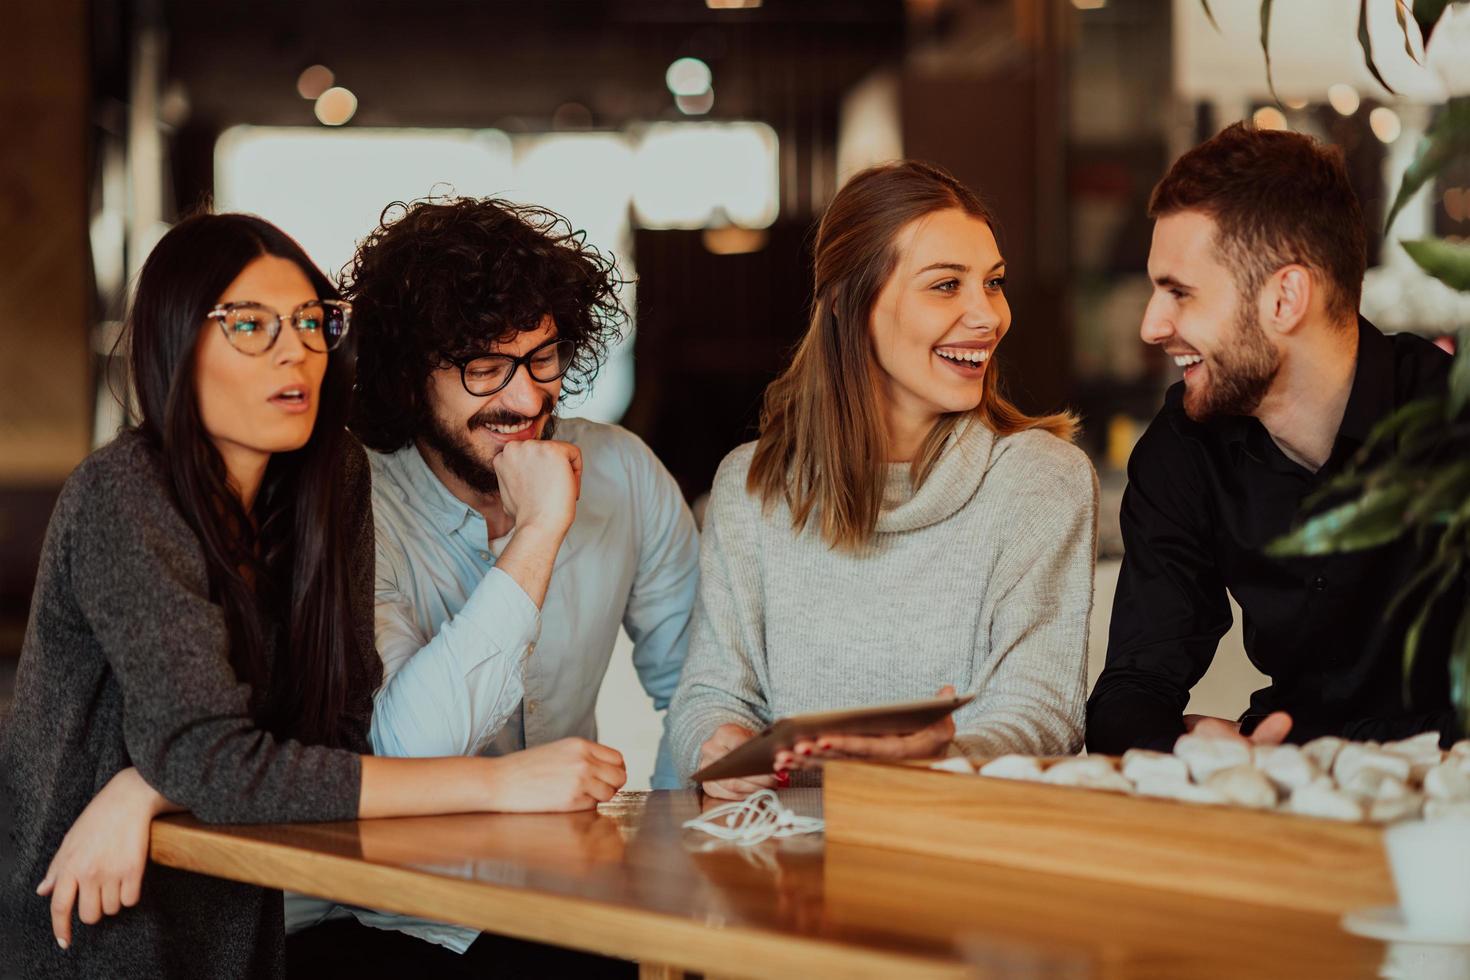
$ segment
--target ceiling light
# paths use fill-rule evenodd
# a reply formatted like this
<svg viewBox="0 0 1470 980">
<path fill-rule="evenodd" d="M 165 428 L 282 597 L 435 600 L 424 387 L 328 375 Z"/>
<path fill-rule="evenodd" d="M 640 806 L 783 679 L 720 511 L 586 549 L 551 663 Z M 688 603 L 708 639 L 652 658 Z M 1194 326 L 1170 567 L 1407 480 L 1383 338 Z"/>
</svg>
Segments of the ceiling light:
<svg viewBox="0 0 1470 980">
<path fill-rule="evenodd" d="M 1393 143 L 1400 135 L 1402 131 L 1401 121 L 1397 113 L 1390 108 L 1381 106 L 1372 110 L 1369 116 L 1370 127 L 1376 137 L 1385 144 Z"/>
<path fill-rule="evenodd" d="M 342 126 L 354 116 L 358 106 L 358 100 L 351 91 L 343 87 L 333 87 L 322 93 L 315 103 L 315 113 L 320 122 L 329 126 Z"/>
<path fill-rule="evenodd" d="M 1288 128 L 1287 121 L 1283 113 L 1273 106 L 1266 106 L 1257 110 L 1252 116 L 1252 120 L 1256 128 L 1262 130 L 1284 130 Z"/>
<path fill-rule="evenodd" d="M 675 96 L 675 103 L 679 110 L 686 115 L 705 115 L 712 109 L 714 101 L 714 93 L 711 88 L 702 93 L 691 96 L 679 95 Z"/>
<path fill-rule="evenodd" d="M 708 66 L 701 60 L 691 57 L 684 57 L 676 60 L 669 67 L 666 73 L 666 83 L 670 91 L 676 96 L 697 96 L 709 91 L 712 85 L 712 74 Z"/>
<path fill-rule="evenodd" d="M 304 69 L 297 78 L 297 90 L 301 97 L 308 100 L 315 100 L 334 84 L 335 79 L 332 71 L 323 65 L 315 64 Z"/>
<path fill-rule="evenodd" d="M 1340 83 L 1331 86 L 1328 90 L 1328 101 L 1340 115 L 1349 116 L 1357 112 L 1360 105 L 1360 98 L 1358 94 L 1351 86 Z"/>
</svg>

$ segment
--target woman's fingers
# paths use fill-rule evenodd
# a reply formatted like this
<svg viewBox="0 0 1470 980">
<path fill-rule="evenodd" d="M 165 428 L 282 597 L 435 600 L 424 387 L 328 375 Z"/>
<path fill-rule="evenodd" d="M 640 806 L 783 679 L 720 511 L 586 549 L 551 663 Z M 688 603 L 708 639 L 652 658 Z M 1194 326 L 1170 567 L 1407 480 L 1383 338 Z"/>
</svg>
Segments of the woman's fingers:
<svg viewBox="0 0 1470 980">
<path fill-rule="evenodd" d="M 589 765 L 588 770 L 590 775 L 601 782 L 605 783 L 615 790 L 622 787 L 627 781 L 626 769 L 619 766 L 595 762 Z"/>
<path fill-rule="evenodd" d="M 140 899 L 142 873 L 130 875 L 122 882 L 119 892 L 119 899 L 122 905 L 129 908 L 137 905 Z"/>
<path fill-rule="evenodd" d="M 116 877 L 103 882 L 100 891 L 100 899 L 101 909 L 104 914 L 110 916 L 117 915 L 122 909 L 120 895 L 121 883 Z"/>
<path fill-rule="evenodd" d="M 101 889 L 98 883 L 94 881 L 84 881 L 79 883 L 77 895 L 77 917 L 83 923 L 89 925 L 96 924 L 101 918 Z"/>
<path fill-rule="evenodd" d="M 590 796 L 595 803 L 606 802 L 610 801 L 617 793 L 617 787 L 596 777 L 588 777 L 583 782 L 582 790 L 584 795 Z"/>
<path fill-rule="evenodd" d="M 62 949 L 68 948 L 71 940 L 71 917 L 78 888 L 77 880 L 69 875 L 60 875 L 52 892 L 50 905 L 53 933 Z"/>
<path fill-rule="evenodd" d="M 705 795 L 718 799 L 729 800 L 743 799 L 745 795 L 740 793 L 730 785 L 729 781 L 713 781 L 701 784 Z"/>
<path fill-rule="evenodd" d="M 729 800 L 742 800 L 751 794 L 762 789 L 773 789 L 777 787 L 778 781 L 775 775 L 736 779 L 730 779 L 704 783 L 703 788 L 706 795 Z"/>
</svg>

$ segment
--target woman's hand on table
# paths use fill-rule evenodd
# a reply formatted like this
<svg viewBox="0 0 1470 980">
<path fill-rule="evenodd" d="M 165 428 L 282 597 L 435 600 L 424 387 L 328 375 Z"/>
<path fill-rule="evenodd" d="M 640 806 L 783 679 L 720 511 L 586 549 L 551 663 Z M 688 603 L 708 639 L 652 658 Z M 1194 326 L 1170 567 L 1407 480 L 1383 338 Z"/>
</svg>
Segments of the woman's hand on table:
<svg viewBox="0 0 1470 980">
<path fill-rule="evenodd" d="M 774 789 L 782 782 L 777 775 L 773 774 L 706 782 L 701 785 L 706 796 L 727 800 L 742 800 L 751 794 L 762 789 Z M 737 747 L 755 736 L 755 731 L 737 724 L 728 723 L 718 727 L 700 748 L 699 768 L 702 768 L 723 757 Z"/>
<path fill-rule="evenodd" d="M 774 763 L 778 772 L 813 769 L 819 769 L 825 761 L 836 759 L 862 759 L 884 761 L 933 758 L 944 754 L 956 733 L 952 715 L 947 715 L 938 721 L 918 731 L 903 735 L 881 735 L 875 736 L 832 734 L 797 740 L 791 749 L 778 752 Z M 956 694 L 954 686 L 945 685 L 934 695 L 939 698 L 952 697 Z"/>
<path fill-rule="evenodd" d="M 130 767 L 116 774 L 87 806 L 68 831 L 37 890 L 37 895 L 50 897 L 53 932 L 63 950 L 71 944 L 71 915 L 74 908 L 82 923 L 90 925 L 137 904 L 148 859 L 151 820 L 159 814 L 177 809 L 145 782 L 135 768 Z"/>
<path fill-rule="evenodd" d="M 492 789 L 492 809 L 505 812 L 559 812 L 592 809 L 599 803 L 610 801 L 627 780 L 624 758 L 615 749 L 581 738 L 566 739 L 496 757 Z"/>
</svg>

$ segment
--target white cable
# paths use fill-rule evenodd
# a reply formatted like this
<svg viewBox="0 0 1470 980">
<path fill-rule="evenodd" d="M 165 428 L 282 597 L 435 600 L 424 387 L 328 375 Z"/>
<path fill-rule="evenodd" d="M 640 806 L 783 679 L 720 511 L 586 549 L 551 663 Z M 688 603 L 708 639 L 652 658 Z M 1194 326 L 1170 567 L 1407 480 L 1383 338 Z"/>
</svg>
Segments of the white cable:
<svg viewBox="0 0 1470 980">
<path fill-rule="evenodd" d="M 774 791 L 762 789 L 739 802 L 722 805 L 684 823 L 683 828 L 698 830 L 722 840 L 745 846 L 757 844 L 772 838 L 783 838 L 806 834 L 823 832 L 824 823 L 823 819 L 799 815 L 782 805 Z"/>
</svg>

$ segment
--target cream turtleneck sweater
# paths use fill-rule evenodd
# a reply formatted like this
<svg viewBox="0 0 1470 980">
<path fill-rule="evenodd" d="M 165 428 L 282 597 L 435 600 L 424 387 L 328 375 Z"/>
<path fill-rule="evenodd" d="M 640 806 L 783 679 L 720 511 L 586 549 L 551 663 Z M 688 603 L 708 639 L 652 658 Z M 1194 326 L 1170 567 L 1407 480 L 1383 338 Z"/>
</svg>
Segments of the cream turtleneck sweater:
<svg viewBox="0 0 1470 980">
<path fill-rule="evenodd" d="M 917 494 L 908 483 L 908 464 L 892 465 L 874 544 L 859 554 L 829 548 L 813 521 L 796 535 L 784 503 L 767 512 L 744 488 L 755 443 L 740 446 L 723 461 L 714 483 L 702 536 L 700 589 L 689 652 L 670 710 L 670 737 L 675 766 L 684 780 L 697 768 L 700 746 L 720 724 L 736 723 L 759 731 L 779 716 L 931 697 L 945 683 L 978 697 L 955 715 L 957 748 L 975 758 L 1014 752 L 1043 755 L 1076 753 L 1083 741 L 1088 625 L 1091 604 L 1098 503 L 1095 474 L 1084 453 L 1055 436 L 1036 430 L 1001 438 L 977 422 L 953 437 Z"/>
</svg>

